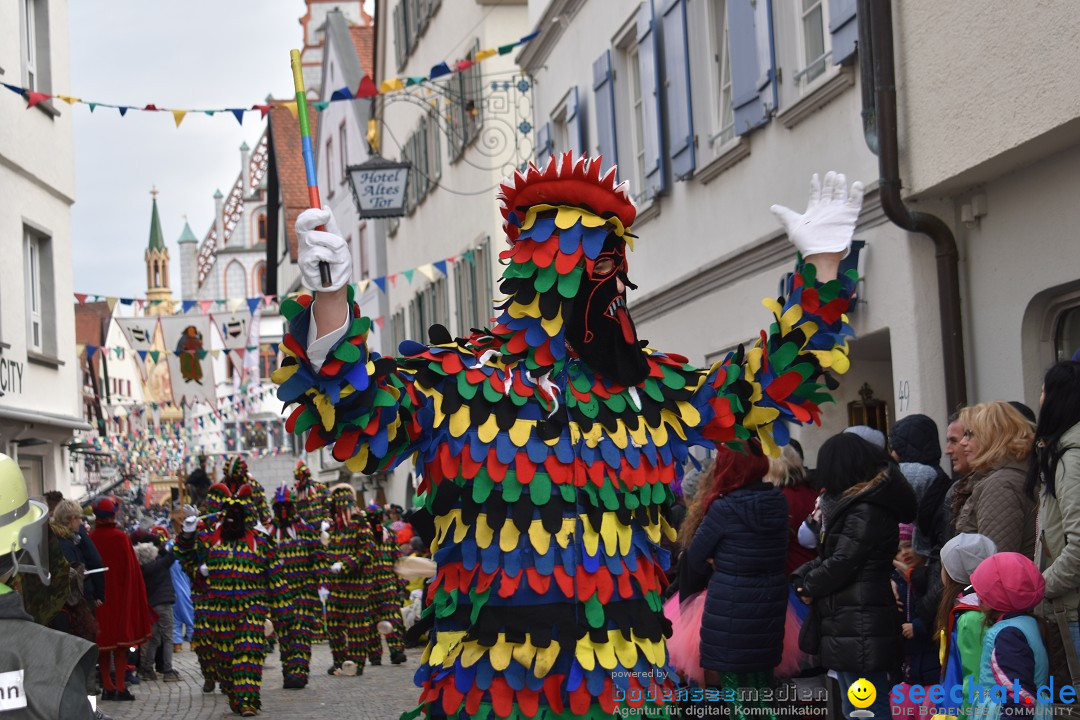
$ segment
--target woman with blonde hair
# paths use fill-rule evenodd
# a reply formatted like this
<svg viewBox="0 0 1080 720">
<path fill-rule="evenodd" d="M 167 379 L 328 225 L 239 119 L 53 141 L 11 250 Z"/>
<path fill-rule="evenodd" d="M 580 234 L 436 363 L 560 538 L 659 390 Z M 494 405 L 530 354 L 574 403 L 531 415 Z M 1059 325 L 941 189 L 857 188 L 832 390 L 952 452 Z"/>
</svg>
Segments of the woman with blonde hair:
<svg viewBox="0 0 1080 720">
<path fill-rule="evenodd" d="M 975 474 L 970 496 L 960 509 L 956 524 L 957 532 L 978 533 L 990 538 L 1000 552 L 1016 552 L 1032 559 L 1035 550 L 1037 504 L 1025 491 L 1034 438 L 1034 428 L 1031 422 L 1007 402 L 993 401 L 962 409 L 959 420 L 965 428 L 961 449 Z"/>
</svg>

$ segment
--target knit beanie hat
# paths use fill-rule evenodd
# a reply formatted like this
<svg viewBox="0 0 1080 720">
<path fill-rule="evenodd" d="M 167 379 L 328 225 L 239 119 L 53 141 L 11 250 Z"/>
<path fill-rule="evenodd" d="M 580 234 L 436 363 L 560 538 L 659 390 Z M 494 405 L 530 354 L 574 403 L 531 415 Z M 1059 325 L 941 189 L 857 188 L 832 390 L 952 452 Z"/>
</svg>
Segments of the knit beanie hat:
<svg viewBox="0 0 1080 720">
<path fill-rule="evenodd" d="M 916 463 L 932 466 L 938 466 L 942 455 L 936 423 L 928 416 L 921 414 L 914 414 L 905 417 L 895 423 L 889 432 L 889 444 L 896 453 L 901 463 Z"/>
<path fill-rule="evenodd" d="M 880 431 L 865 425 L 857 425 L 846 428 L 843 432 L 855 434 L 870 443 L 882 449 L 886 449 L 886 439 L 884 434 Z"/>
<path fill-rule="evenodd" d="M 910 523 L 899 523 L 898 527 L 899 529 L 899 540 L 902 542 L 911 542 L 913 537 L 914 525 Z"/>
<path fill-rule="evenodd" d="M 971 582 L 971 575 L 983 560 L 995 554 L 997 550 L 995 543 L 986 536 L 976 533 L 960 533 L 947 542 L 940 551 L 940 558 L 949 576 L 955 581 L 966 585 Z"/>
<path fill-rule="evenodd" d="M 981 563 L 972 574 L 971 582 L 982 604 L 995 610 L 1007 613 L 1014 612 L 1027 612 L 1039 605 L 1043 600 L 1045 592 L 1045 582 L 1042 574 L 1032 560 L 1019 553 L 1011 552 L 1004 552 L 992 555 Z"/>
</svg>

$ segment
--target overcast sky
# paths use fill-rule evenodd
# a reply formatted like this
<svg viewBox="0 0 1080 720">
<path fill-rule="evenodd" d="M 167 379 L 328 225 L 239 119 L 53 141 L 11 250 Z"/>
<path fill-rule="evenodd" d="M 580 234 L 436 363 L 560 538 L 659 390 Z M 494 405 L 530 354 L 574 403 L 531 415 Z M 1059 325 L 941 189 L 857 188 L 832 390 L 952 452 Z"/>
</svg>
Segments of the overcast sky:
<svg viewBox="0 0 1080 720">
<path fill-rule="evenodd" d="M 185 213 L 200 243 L 213 221 L 213 193 L 219 187 L 226 196 L 240 171 L 239 147 L 245 141 L 253 150 L 265 126 L 258 112 L 247 113 L 241 127 L 231 114 L 188 115 L 177 129 L 170 113 L 129 112 L 122 119 L 116 109 L 98 108 L 91 114 L 85 104 L 70 107 L 74 122 L 76 166 L 76 201 L 73 207 L 74 292 L 144 298 L 146 292 L 144 252 L 148 240 L 151 212 L 150 188 L 156 184 L 162 229 L 172 258 L 171 283 L 174 297 L 179 297 L 180 280 L 176 241 L 182 231 Z M 142 0 L 78 0 L 70 3 L 71 87 L 53 90 L 87 100 L 138 106 L 193 108 L 249 107 L 271 95 L 281 98 L 293 96 L 288 50 L 302 47 L 302 29 L 298 21 L 305 11 L 305 0 L 187 0 L 171 3 Z"/>
</svg>

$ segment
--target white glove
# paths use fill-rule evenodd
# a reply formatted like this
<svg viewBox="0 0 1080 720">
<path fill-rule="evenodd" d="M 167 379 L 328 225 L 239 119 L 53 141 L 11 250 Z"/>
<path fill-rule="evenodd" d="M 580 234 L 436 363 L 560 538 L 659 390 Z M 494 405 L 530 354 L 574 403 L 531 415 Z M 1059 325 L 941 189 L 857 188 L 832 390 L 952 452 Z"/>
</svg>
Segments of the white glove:
<svg viewBox="0 0 1080 720">
<path fill-rule="evenodd" d="M 186 516 L 182 523 L 182 532 L 186 534 L 190 534 L 195 532 L 197 528 L 199 519 L 197 509 L 191 505 L 184 505 L 183 510 Z"/>
<path fill-rule="evenodd" d="M 298 241 L 298 263 L 306 286 L 316 291 L 335 291 L 345 286 L 349 281 L 352 269 L 351 255 L 333 216 L 329 208 L 310 208 L 300 214 L 295 225 Z M 323 287 L 319 268 L 320 260 L 329 263 L 331 276 L 331 286 Z M 314 230 L 319 226 L 325 226 L 325 231 Z"/>
<path fill-rule="evenodd" d="M 341 562 L 336 562 L 331 565 L 330 569 L 333 574 L 339 574 L 343 571 L 343 566 Z"/>
<path fill-rule="evenodd" d="M 325 605 L 330 595 L 329 589 L 324 585 L 320 585 L 318 589 L 318 595 L 320 599 L 321 603 Z"/>
<path fill-rule="evenodd" d="M 205 564 L 201 564 L 198 569 L 199 574 L 205 577 L 209 577 L 209 567 Z"/>
<path fill-rule="evenodd" d="M 253 528 L 260 533 L 266 535 L 270 534 L 269 530 L 259 521 Z"/>
<path fill-rule="evenodd" d="M 805 258 L 820 253 L 848 252 L 861 207 L 864 189 L 862 183 L 857 181 L 851 184 L 850 193 L 845 175 L 829 171 L 821 183 L 816 173 L 812 176 L 810 194 L 806 212 L 801 215 L 785 206 L 772 205 L 770 209 L 784 228 L 789 238 Z"/>
<path fill-rule="evenodd" d="M 331 527 L 330 521 L 324 520 L 321 523 L 321 532 L 328 532 Z"/>
</svg>

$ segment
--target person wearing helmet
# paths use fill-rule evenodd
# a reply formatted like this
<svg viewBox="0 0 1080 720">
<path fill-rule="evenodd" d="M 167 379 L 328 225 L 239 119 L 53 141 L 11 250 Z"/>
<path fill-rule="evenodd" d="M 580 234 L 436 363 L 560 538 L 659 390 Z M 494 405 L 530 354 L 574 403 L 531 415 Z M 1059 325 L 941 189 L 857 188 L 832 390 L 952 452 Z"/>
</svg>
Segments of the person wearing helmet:
<svg viewBox="0 0 1080 720">
<path fill-rule="evenodd" d="M 405 662 L 403 621 L 401 607 L 407 597 L 406 582 L 394 572 L 394 567 L 401 554 L 396 538 L 383 524 L 384 509 L 373 501 L 365 509 L 373 537 L 374 551 L 370 574 L 372 587 L 369 597 L 369 613 L 379 632 L 370 636 L 367 657 L 371 665 L 381 665 L 382 653 L 382 642 L 380 637 L 385 637 L 392 664 L 399 664 Z"/>
<path fill-rule="evenodd" d="M 88 697 L 88 687 L 98 659 L 97 646 L 83 639 L 38 625 L 24 610 L 20 595 L 10 586 L 17 573 L 33 573 L 43 584 L 50 584 L 52 579 L 45 564 L 48 560 L 47 533 L 48 509 L 45 504 L 29 499 L 25 481 L 16 461 L 0 453 L 0 639 L 0 687 L 5 688 L 0 704 L 0 717 L 12 710 L 11 716 L 33 720 L 89 720 L 97 717 Z"/>
<path fill-rule="evenodd" d="M 973 717 L 992 718 L 1005 715 L 1039 717 L 1038 688 L 1047 683 L 1049 675 L 1049 661 L 1038 623 L 1031 611 L 1043 601 L 1045 586 L 1043 575 L 1031 559 L 1017 552 L 999 552 L 983 560 L 971 575 L 971 582 L 985 617 L 985 624 L 990 626 L 984 637 L 978 679 L 983 691 L 981 701 L 975 704 Z M 1004 702 L 990 691 L 996 686 L 1006 688 Z"/>
<path fill-rule="evenodd" d="M 255 716 L 261 707 L 260 688 L 267 645 L 264 634 L 265 620 L 270 613 L 279 628 L 287 628 L 292 621 L 291 598 L 280 560 L 267 536 L 249 527 L 247 516 L 251 512 L 250 487 L 241 485 L 235 496 L 229 495 L 223 504 L 217 525 L 197 533 L 199 520 L 194 508 L 185 508 L 187 515 L 176 543 L 177 555 L 182 560 L 187 556 L 203 560 L 198 572 L 207 579 L 207 591 L 200 597 L 207 615 L 212 619 L 206 640 L 213 649 L 212 679 L 217 680 L 228 699 L 230 710 L 244 717 Z"/>
<path fill-rule="evenodd" d="M 327 601 L 327 627 L 334 664 L 327 670 L 330 675 L 362 675 L 364 662 L 375 630 L 368 609 L 371 586 L 370 570 L 375 550 L 370 526 L 363 514 L 357 511 L 355 490 L 347 484 L 339 484 L 329 489 L 332 517 L 328 543 L 324 553 L 324 562 L 331 576 L 327 583 L 329 594 Z"/>
<path fill-rule="evenodd" d="M 322 622 L 321 603 L 319 599 L 316 572 L 322 548 L 316 530 L 302 519 L 298 513 L 296 498 L 292 489 L 283 483 L 275 493 L 273 504 L 273 519 L 270 526 L 270 539 L 282 564 L 285 580 L 293 594 L 293 620 L 288 627 L 280 628 L 280 655 L 285 689 L 302 689 L 308 682 L 312 640 L 316 629 Z"/>
<path fill-rule="evenodd" d="M 311 471 L 303 461 L 298 461 L 294 473 L 294 491 L 296 512 L 304 521 L 314 528 L 318 528 L 329 519 L 329 492 L 326 485 L 313 479 Z"/>
</svg>

